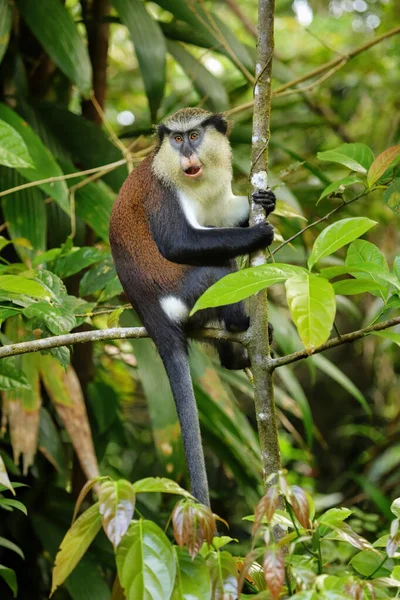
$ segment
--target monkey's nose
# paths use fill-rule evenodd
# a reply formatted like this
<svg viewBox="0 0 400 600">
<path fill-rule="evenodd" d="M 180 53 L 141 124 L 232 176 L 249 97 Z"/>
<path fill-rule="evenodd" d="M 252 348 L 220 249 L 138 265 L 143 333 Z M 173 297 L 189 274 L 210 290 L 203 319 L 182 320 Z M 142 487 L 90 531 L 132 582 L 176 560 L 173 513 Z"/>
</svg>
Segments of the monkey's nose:
<svg viewBox="0 0 400 600">
<path fill-rule="evenodd" d="M 194 178 L 200 175 L 202 171 L 202 166 L 200 161 L 198 157 L 192 154 L 188 157 L 183 156 L 181 160 L 182 169 L 187 176 Z"/>
</svg>

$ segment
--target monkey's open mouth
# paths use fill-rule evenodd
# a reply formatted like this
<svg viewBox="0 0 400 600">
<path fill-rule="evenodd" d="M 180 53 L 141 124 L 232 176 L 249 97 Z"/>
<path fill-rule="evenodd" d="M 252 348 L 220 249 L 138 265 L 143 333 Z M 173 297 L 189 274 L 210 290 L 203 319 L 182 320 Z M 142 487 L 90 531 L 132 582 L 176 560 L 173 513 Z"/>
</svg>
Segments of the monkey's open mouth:
<svg viewBox="0 0 400 600">
<path fill-rule="evenodd" d="M 193 165 L 184 170 L 185 175 L 186 175 L 192 178 L 196 178 L 198 176 L 202 173 L 202 167 L 197 165 Z"/>
</svg>

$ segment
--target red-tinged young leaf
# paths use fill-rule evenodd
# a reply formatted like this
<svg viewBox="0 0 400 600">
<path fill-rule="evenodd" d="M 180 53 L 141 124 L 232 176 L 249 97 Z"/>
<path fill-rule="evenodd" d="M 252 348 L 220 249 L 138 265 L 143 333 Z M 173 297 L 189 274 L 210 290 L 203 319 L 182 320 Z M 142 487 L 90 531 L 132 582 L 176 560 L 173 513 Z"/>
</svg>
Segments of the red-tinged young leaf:
<svg viewBox="0 0 400 600">
<path fill-rule="evenodd" d="M 101 477 L 97 477 L 91 479 L 87 481 L 81 490 L 78 497 L 76 502 L 72 519 L 72 524 L 74 523 L 80 507 L 82 503 L 86 496 L 96 483 L 102 479 Z"/>
<path fill-rule="evenodd" d="M 284 497 L 288 500 L 289 500 L 289 487 L 286 479 L 284 475 L 285 474 L 280 473 L 279 475 L 278 482 L 278 486 L 279 490 Z"/>
<path fill-rule="evenodd" d="M 9 479 L 7 471 L 3 460 L 1 456 L 0 457 L 0 485 L 2 485 L 6 488 L 11 491 L 14 496 L 15 496 L 15 492 L 13 487 Z"/>
<path fill-rule="evenodd" d="M 175 507 L 172 514 L 172 521 L 175 538 L 180 548 L 186 546 L 192 559 L 198 554 L 204 542 L 211 546 L 216 528 L 215 517 L 209 508 L 201 504 L 194 503 L 193 501 L 180 501 Z"/>
<path fill-rule="evenodd" d="M 284 582 L 285 576 L 285 571 L 284 556 L 282 550 L 277 547 L 267 549 L 264 558 L 263 564 L 264 574 L 267 586 L 274 600 L 278 598 Z"/>
<path fill-rule="evenodd" d="M 252 582 L 250 577 L 248 577 L 249 570 L 254 562 L 258 556 L 258 551 L 253 550 L 248 553 L 244 559 L 236 559 L 236 565 L 239 572 L 238 587 L 240 593 L 246 580 L 248 580 Z"/>
<path fill-rule="evenodd" d="M 146 520 L 132 522 L 117 549 L 116 558 L 118 575 L 127 599 L 132 600 L 169 600 L 173 590 L 176 572 L 176 565 L 173 550 L 168 539 L 162 530 L 153 522 Z"/>
<path fill-rule="evenodd" d="M 389 537 L 388 542 L 387 540 L 386 549 L 387 555 L 390 557 L 394 557 L 398 548 L 400 544 L 400 531 L 399 531 L 394 535 Z"/>
<path fill-rule="evenodd" d="M 279 504 L 279 493 L 277 488 L 274 484 L 261 499 L 257 505 L 255 511 L 255 516 L 252 531 L 252 535 L 254 536 L 261 524 L 263 517 L 265 516 L 269 524 L 270 523 L 277 508 Z"/>
<path fill-rule="evenodd" d="M 363 592 L 363 587 L 357 582 L 352 582 L 350 583 L 345 585 L 345 591 L 349 596 L 355 600 L 363 600 L 364 597 Z"/>
<path fill-rule="evenodd" d="M 116 549 L 128 528 L 133 516 L 136 496 L 131 483 L 125 480 L 117 481 L 104 481 L 100 487 L 99 498 L 99 510 L 102 517 L 102 522 L 103 528 L 108 538 Z"/>
<path fill-rule="evenodd" d="M 391 165 L 396 157 L 400 154 L 400 144 L 389 148 L 376 157 L 374 161 L 370 167 L 368 171 L 367 178 L 368 186 L 371 187 L 385 172 Z"/>
<path fill-rule="evenodd" d="M 290 503 L 292 507 L 296 517 L 301 525 L 306 529 L 311 529 L 310 514 L 310 508 L 308 499 L 304 491 L 301 487 L 295 485 L 290 488 Z"/>
<path fill-rule="evenodd" d="M 101 528 L 101 517 L 99 511 L 99 505 L 97 502 L 81 515 L 73 524 L 66 534 L 62 542 L 58 553 L 55 560 L 53 571 L 51 595 L 53 594 L 57 587 L 61 585 L 71 573 L 90 545 Z"/>
<path fill-rule="evenodd" d="M 364 538 L 359 535 L 346 523 L 343 522 L 339 524 L 332 525 L 333 530 L 338 538 L 351 544 L 352 546 L 361 550 L 374 550 L 371 544 Z"/>
<path fill-rule="evenodd" d="M 211 552 L 206 561 L 211 576 L 212 586 L 212 600 L 236 600 L 238 596 L 238 575 L 236 563 L 230 553 L 225 551 L 223 552 Z"/>
</svg>

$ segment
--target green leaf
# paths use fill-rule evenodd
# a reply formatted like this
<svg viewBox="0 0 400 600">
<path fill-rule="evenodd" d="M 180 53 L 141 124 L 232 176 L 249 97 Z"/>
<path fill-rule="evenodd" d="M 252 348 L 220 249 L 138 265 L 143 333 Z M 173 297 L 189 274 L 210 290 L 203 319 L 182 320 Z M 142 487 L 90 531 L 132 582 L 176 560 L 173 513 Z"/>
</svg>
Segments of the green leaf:
<svg viewBox="0 0 400 600">
<path fill-rule="evenodd" d="M 350 143 L 348 144 L 344 144 L 332 150 L 317 153 L 317 157 L 319 160 L 333 162 L 341 164 L 353 170 L 365 174 L 375 159 L 371 149 L 367 145 L 360 143 Z"/>
<path fill-rule="evenodd" d="M 11 3 L 7 0 L 1 0 L 0 5 L 0 62 L 1 62 L 6 51 L 9 41 L 11 32 L 12 20 L 12 7 Z"/>
<path fill-rule="evenodd" d="M 211 576 L 212 586 L 212 598 L 236 598 L 238 593 L 238 572 L 236 564 L 231 554 L 226 551 L 221 552 L 213 552 L 208 555 L 206 562 Z"/>
<path fill-rule="evenodd" d="M 34 318 L 43 321 L 48 329 L 55 335 L 61 335 L 70 332 L 76 325 L 76 320 L 74 315 L 68 310 L 62 307 L 57 307 L 45 302 L 39 302 L 30 305 L 23 310 L 23 313 L 29 320 Z"/>
<path fill-rule="evenodd" d="M 340 220 L 326 227 L 319 235 L 315 241 L 311 254 L 308 260 L 308 265 L 310 270 L 316 262 L 321 259 L 332 254 L 338 249 L 351 242 L 362 235 L 372 227 L 378 223 L 365 217 L 355 217 Z"/>
<path fill-rule="evenodd" d="M 334 364 L 324 356 L 321 354 L 310 357 L 310 360 L 322 371 L 338 383 L 344 389 L 356 399 L 362 406 L 367 414 L 371 415 L 371 410 L 364 395 L 362 393 L 346 375 Z"/>
<path fill-rule="evenodd" d="M 375 572 L 377 577 L 385 575 L 385 571 L 390 570 L 393 566 L 393 562 L 389 559 L 380 567 L 384 570 L 382 574 L 380 569 L 378 569 L 382 562 L 382 556 L 378 553 L 367 550 L 358 553 L 351 559 L 350 563 L 358 573 L 368 578 Z"/>
<path fill-rule="evenodd" d="M 334 182 L 325 188 L 321 194 L 317 203 L 322 199 L 332 194 L 337 191 L 343 194 L 345 188 L 356 183 L 362 183 L 359 177 L 355 175 L 351 175 L 340 180 Z"/>
<path fill-rule="evenodd" d="M 398 333 L 391 331 L 377 331 L 375 332 L 371 332 L 372 334 L 377 336 L 388 340 L 400 346 L 400 333 Z"/>
<path fill-rule="evenodd" d="M 57 428 L 50 413 L 43 405 L 40 409 L 39 433 L 38 446 L 43 452 L 44 457 L 54 466 L 59 473 L 66 472 L 67 458 L 65 455 L 63 444 L 61 440 L 62 431 Z"/>
<path fill-rule="evenodd" d="M 13 499 L 8 499 L 0 498 L 0 506 L 5 507 L 10 507 L 11 510 L 15 509 L 18 510 L 24 514 L 27 515 L 27 510 L 24 504 L 21 502 L 17 500 Z"/>
<path fill-rule="evenodd" d="M 400 282 L 400 255 L 399 255 L 397 256 L 396 256 L 393 262 L 393 272 Z"/>
<path fill-rule="evenodd" d="M 381 280 L 393 284 L 398 289 L 400 289 L 400 283 L 396 277 L 390 273 L 385 272 L 382 268 L 377 265 L 362 263 L 358 265 L 346 266 L 337 266 L 322 268 L 320 274 L 327 279 L 332 279 L 341 275 L 347 274 L 358 275 L 365 278 L 365 274 L 367 273 L 376 277 L 377 281 Z"/>
<path fill-rule="evenodd" d="M 81 279 L 79 287 L 79 292 L 81 296 L 86 296 L 91 295 L 104 289 L 107 283 L 111 282 L 117 278 L 115 268 L 111 257 L 110 256 L 86 272 Z"/>
<path fill-rule="evenodd" d="M 17 253 L 24 262 L 32 261 L 38 252 L 43 252 L 46 248 L 47 221 L 46 208 L 42 191 L 37 187 L 24 189 L 2 198 L 2 202 L 3 216 L 7 223 L 7 229 L 11 239 L 13 242 Z M 25 183 L 24 178 L 15 170 L 3 167 L 0 167 L 0 189 L 8 189 Z M 30 243 L 20 244 L 21 239 L 25 240 Z M 25 216 L 21 220 L 21 215 Z"/>
<path fill-rule="evenodd" d="M 345 295 L 353 295 L 368 292 L 379 291 L 383 294 L 387 294 L 387 287 L 384 285 L 377 282 L 371 281 L 371 279 L 347 279 L 332 283 L 336 294 Z"/>
<path fill-rule="evenodd" d="M 392 503 L 390 509 L 393 514 L 398 518 L 400 518 L 400 498 L 396 498 Z"/>
<path fill-rule="evenodd" d="M 0 486 L 4 486 L 5 488 L 9 490 L 15 495 L 15 492 L 13 487 L 9 479 L 9 478 L 3 458 L 2 458 L 0 454 Z M 1 374 L 0 376 L 0 381 L 1 379 Z"/>
<path fill-rule="evenodd" d="M 366 279 L 382 285 L 382 279 L 379 275 L 372 273 L 370 269 L 371 265 L 379 269 L 379 273 L 389 274 L 389 269 L 385 258 L 383 255 L 375 245 L 365 240 L 356 240 L 350 244 L 347 253 L 345 264 L 348 266 L 355 266 L 360 267 L 365 264 L 366 270 L 362 273 L 355 272 L 354 276 L 359 279 Z M 381 292 L 374 294 L 385 300 L 389 291 L 389 284 L 386 284 Z"/>
<path fill-rule="evenodd" d="M 20 548 L 15 544 L 7 539 L 3 537 L 0 537 L 0 546 L 8 549 L 14 552 L 19 555 L 23 560 L 24 558 L 24 554 Z"/>
<path fill-rule="evenodd" d="M 156 119 L 157 112 L 164 94 L 165 78 L 166 52 L 166 44 L 164 36 L 156 20 L 149 15 L 143 3 L 139 0 L 112 0 L 112 3 L 119 15 L 123 24 L 128 28 L 134 47 L 141 73 L 143 79 L 148 100 L 152 119 Z"/>
<path fill-rule="evenodd" d="M 19 133 L 5 121 L 0 120 L 0 164 L 13 168 L 34 168 L 33 164 L 26 145 Z"/>
<path fill-rule="evenodd" d="M 99 495 L 99 511 L 102 517 L 102 523 L 105 534 L 111 542 L 115 550 L 128 529 L 133 516 L 135 504 L 135 492 L 131 483 L 125 480 L 117 481 L 104 481 L 101 485 Z"/>
<path fill-rule="evenodd" d="M 352 510 L 345 508 L 332 508 L 327 511 L 319 517 L 318 521 L 320 525 L 325 525 L 329 526 L 336 525 L 340 523 L 349 517 L 353 512 Z"/>
<path fill-rule="evenodd" d="M 57 177 L 63 175 L 62 171 L 52 155 L 40 139 L 26 122 L 19 115 L 6 105 L 0 103 L 0 119 L 4 120 L 16 130 L 20 135 L 29 149 L 35 168 L 18 168 L 17 170 L 22 176 L 30 181 L 36 181 L 51 177 Z M 64 180 L 59 182 L 41 184 L 39 187 L 49 196 L 55 199 L 62 209 L 69 214 L 70 210 L 68 188 Z"/>
<path fill-rule="evenodd" d="M 36 281 L 22 276 L 14 275 L 0 275 L 0 290 L 4 290 L 10 292 L 18 294 L 23 294 L 35 298 L 49 298 L 49 295 L 44 287 Z"/>
<path fill-rule="evenodd" d="M 130 524 L 129 528 L 118 547 L 116 557 L 118 576 L 127 598 L 138 600 L 169 600 L 174 586 L 176 567 L 173 550 L 168 539 L 161 529 L 153 522 L 146 520 L 141 520 Z"/>
<path fill-rule="evenodd" d="M 87 48 L 77 29 L 72 17 L 64 5 L 57 0 L 42 0 L 38 3 L 33 3 L 29 0 L 16 0 L 16 4 L 29 27 L 49 55 L 60 69 L 78 88 L 84 96 L 88 97 L 92 87 L 92 70 Z"/>
<path fill-rule="evenodd" d="M 26 389 L 30 388 L 26 377 L 22 370 L 17 367 L 17 363 L 15 358 L 11 356 L 7 358 L 2 358 L 0 361 L 0 389 L 6 391 L 13 390 Z"/>
<path fill-rule="evenodd" d="M 99 504 L 95 503 L 76 520 L 67 532 L 62 542 L 58 553 L 56 557 L 53 572 L 51 594 L 64 582 L 82 557 L 94 539 L 101 528 L 101 517 L 99 511 Z"/>
<path fill-rule="evenodd" d="M 154 492 L 175 494 L 187 497 L 192 499 L 192 495 L 186 490 L 181 487 L 175 482 L 171 480 L 166 478 L 153 477 L 149 477 L 137 481 L 132 484 L 134 492 L 137 494 L 142 493 L 154 493 Z"/>
<path fill-rule="evenodd" d="M 389 148 L 377 156 L 368 171 L 367 178 L 368 186 L 371 188 L 374 183 L 380 178 L 391 165 L 396 157 L 400 154 L 400 144 Z"/>
<path fill-rule="evenodd" d="M 76 191 L 76 216 L 83 220 L 102 240 L 108 243 L 109 237 L 109 224 L 111 211 L 114 199 L 106 190 L 109 188 L 101 182 L 88 184 Z"/>
<path fill-rule="evenodd" d="M 335 315 L 336 307 L 334 291 L 332 286 L 327 280 L 320 276 L 305 272 L 288 279 L 285 283 L 288 303 L 291 314 L 300 336 L 303 343 L 306 348 L 313 348 L 325 342 L 329 337 L 332 327 Z"/>
<path fill-rule="evenodd" d="M 15 598 L 17 598 L 18 588 L 16 575 L 14 570 L 3 565 L 0 565 L 0 577 L 2 577 L 12 591 L 14 599 Z"/>
<path fill-rule="evenodd" d="M 204 293 L 197 301 L 191 312 L 192 315 L 198 310 L 209 307 L 220 306 L 237 302 L 244 299 L 273 284 L 285 281 L 288 278 L 306 271 L 303 268 L 292 265 L 277 263 L 272 263 L 242 270 L 225 276 L 209 288 Z"/>
<path fill-rule="evenodd" d="M 301 219 L 307 221 L 306 217 L 291 206 L 286 202 L 277 199 L 276 203 L 276 207 L 274 211 L 274 216 L 281 216 L 287 218 L 296 218 Z"/>
<path fill-rule="evenodd" d="M 210 575 L 203 557 L 198 554 L 193 560 L 190 556 L 186 548 L 181 548 L 174 546 L 174 550 L 177 563 L 177 570 L 174 589 L 170 600 L 209 600 L 211 597 L 211 582 Z"/>
<path fill-rule="evenodd" d="M 398 215 L 400 215 L 400 178 L 395 178 L 384 193 L 384 198 L 385 202 L 390 209 Z"/>
<path fill-rule="evenodd" d="M 226 110 L 229 105 L 229 101 L 227 93 L 221 81 L 213 75 L 199 62 L 198 58 L 196 58 L 185 49 L 183 45 L 177 42 L 167 41 L 167 50 L 180 65 L 190 80 L 191 85 L 193 85 L 201 98 L 205 98 L 205 106 L 210 110 L 214 112 L 220 112 Z"/>
<path fill-rule="evenodd" d="M 91 265 L 105 258 L 105 252 L 94 247 L 83 247 L 81 248 L 74 248 L 67 255 L 61 256 L 55 260 L 53 268 L 54 273 L 59 277 L 63 279 L 81 271 Z"/>
</svg>

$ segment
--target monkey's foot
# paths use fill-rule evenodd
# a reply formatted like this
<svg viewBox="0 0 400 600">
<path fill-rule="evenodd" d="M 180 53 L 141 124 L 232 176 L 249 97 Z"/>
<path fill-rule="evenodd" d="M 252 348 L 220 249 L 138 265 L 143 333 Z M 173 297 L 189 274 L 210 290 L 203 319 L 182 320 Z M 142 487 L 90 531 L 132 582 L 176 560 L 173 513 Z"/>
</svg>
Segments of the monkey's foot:
<svg viewBox="0 0 400 600">
<path fill-rule="evenodd" d="M 276 204 L 276 198 L 274 193 L 269 189 L 265 190 L 258 190 L 252 193 L 252 199 L 256 204 L 260 204 L 264 209 L 267 216 L 275 210 Z"/>
</svg>

